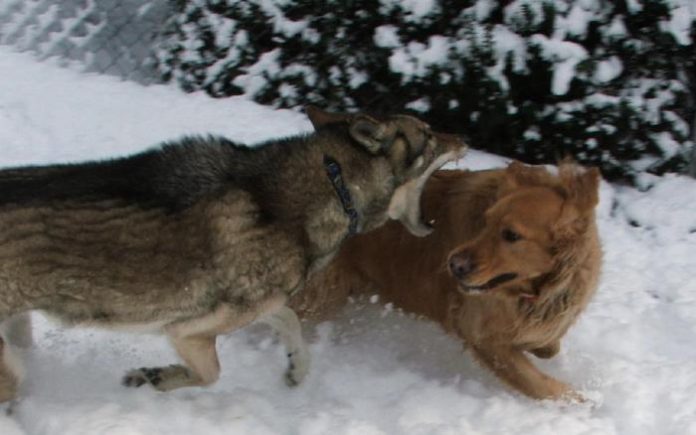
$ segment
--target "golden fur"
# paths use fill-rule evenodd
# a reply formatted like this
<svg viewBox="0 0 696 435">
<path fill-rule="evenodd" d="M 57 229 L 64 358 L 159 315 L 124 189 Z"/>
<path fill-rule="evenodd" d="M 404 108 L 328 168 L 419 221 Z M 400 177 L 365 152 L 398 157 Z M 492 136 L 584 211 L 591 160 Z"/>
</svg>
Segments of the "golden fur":
<svg viewBox="0 0 696 435">
<path fill-rule="evenodd" d="M 345 302 L 347 295 L 377 291 L 382 299 L 407 311 L 428 317 L 464 341 L 477 360 L 510 386 L 532 398 L 581 398 L 568 385 L 541 372 L 528 358 L 527 351 L 541 358 L 550 358 L 559 352 L 561 339 L 588 303 L 597 286 L 601 260 L 601 252 L 594 213 L 598 198 L 599 173 L 596 169 L 585 170 L 571 163 L 562 163 L 556 176 L 542 168 L 513 163 L 506 170 L 470 171 L 438 171 L 428 182 L 422 198 L 426 220 L 434 220 L 435 231 L 427 238 L 414 238 L 395 222 L 372 232 L 358 236 L 346 243 L 338 256 L 330 266 L 308 283 L 307 288 L 290 303 L 305 318 L 323 318 Z"/>
</svg>

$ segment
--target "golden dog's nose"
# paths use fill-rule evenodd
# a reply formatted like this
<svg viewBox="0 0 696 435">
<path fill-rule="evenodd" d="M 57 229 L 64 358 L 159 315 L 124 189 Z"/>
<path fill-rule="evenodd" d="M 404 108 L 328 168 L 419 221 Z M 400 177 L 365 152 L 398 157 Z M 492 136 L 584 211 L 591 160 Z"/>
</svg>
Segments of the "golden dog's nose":
<svg viewBox="0 0 696 435">
<path fill-rule="evenodd" d="M 454 277 L 458 279 L 462 279 L 474 270 L 475 266 L 470 256 L 465 254 L 455 254 L 450 257 L 449 262 L 449 269 L 451 273 Z"/>
</svg>

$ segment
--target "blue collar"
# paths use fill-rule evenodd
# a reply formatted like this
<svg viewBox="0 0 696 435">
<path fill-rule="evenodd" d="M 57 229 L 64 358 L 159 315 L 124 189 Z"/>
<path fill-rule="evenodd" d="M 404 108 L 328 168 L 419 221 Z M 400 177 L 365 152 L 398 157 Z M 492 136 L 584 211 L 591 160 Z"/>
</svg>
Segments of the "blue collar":
<svg viewBox="0 0 696 435">
<path fill-rule="evenodd" d="M 349 189 L 348 189 L 342 176 L 342 172 L 340 164 L 333 158 L 327 155 L 324 155 L 324 164 L 327 175 L 333 186 L 346 214 L 350 218 L 349 229 L 349 235 L 353 235 L 357 233 L 359 216 L 357 211 L 354 206 L 352 198 Z"/>
</svg>

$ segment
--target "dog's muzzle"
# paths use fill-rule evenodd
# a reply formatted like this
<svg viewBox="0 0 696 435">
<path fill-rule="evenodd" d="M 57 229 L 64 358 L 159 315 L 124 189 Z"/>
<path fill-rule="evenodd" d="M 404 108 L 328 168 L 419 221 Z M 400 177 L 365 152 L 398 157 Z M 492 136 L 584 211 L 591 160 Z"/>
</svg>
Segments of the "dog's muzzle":
<svg viewBox="0 0 696 435">
<path fill-rule="evenodd" d="M 504 273 L 497 276 L 482 285 L 469 285 L 465 283 L 465 280 L 468 275 L 476 269 L 476 265 L 470 255 L 452 255 L 449 260 L 448 264 L 450 272 L 454 278 L 456 278 L 462 290 L 469 292 L 480 292 L 490 290 L 514 279 L 518 276 L 516 273 Z"/>
<path fill-rule="evenodd" d="M 515 273 L 505 273 L 497 276 L 485 283 L 481 285 L 473 286 L 465 284 L 460 280 L 459 285 L 462 289 L 468 292 L 479 292 L 488 291 L 493 289 L 505 283 L 515 279 L 518 275 Z"/>
</svg>

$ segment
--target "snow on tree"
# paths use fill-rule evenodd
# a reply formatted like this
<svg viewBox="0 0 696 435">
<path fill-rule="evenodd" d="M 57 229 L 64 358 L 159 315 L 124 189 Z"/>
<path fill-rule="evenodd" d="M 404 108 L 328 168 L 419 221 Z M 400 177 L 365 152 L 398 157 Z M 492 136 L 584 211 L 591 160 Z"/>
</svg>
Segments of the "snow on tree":
<svg viewBox="0 0 696 435">
<path fill-rule="evenodd" d="M 335 109 L 363 109 L 392 112 L 410 109 L 438 128 L 465 133 L 474 147 L 512 156 L 531 163 L 553 162 L 570 154 L 585 163 L 601 166 L 606 177 L 629 179 L 644 171 L 659 173 L 683 170 L 690 147 L 696 103 L 695 6 L 694 0 L 546 0 L 468 0 L 368 0 L 307 2 L 299 0 L 192 0 L 180 2 L 180 11 L 166 24 L 155 56 L 163 79 L 174 81 L 187 91 L 203 90 L 216 97 L 245 94 L 257 101 L 287 108 L 312 103 Z"/>
</svg>

